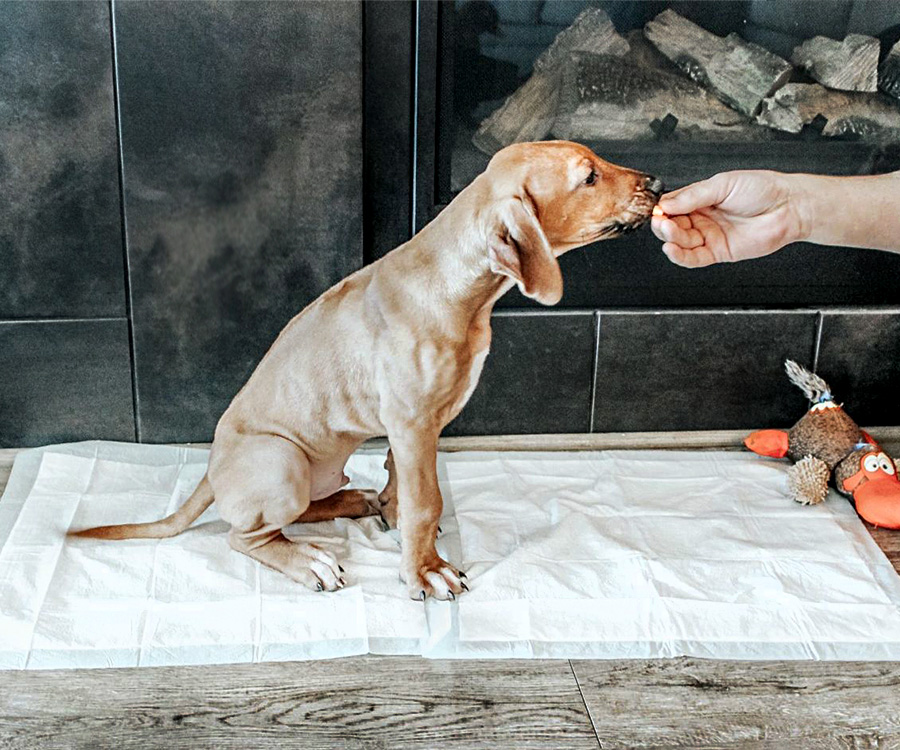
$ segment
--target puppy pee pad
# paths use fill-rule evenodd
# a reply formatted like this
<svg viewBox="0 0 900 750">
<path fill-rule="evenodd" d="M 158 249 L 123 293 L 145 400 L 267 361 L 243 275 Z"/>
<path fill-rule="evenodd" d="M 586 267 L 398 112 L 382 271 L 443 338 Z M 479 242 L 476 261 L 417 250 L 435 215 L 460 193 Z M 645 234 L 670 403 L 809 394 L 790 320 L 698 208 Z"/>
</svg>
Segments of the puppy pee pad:
<svg viewBox="0 0 900 750">
<path fill-rule="evenodd" d="M 64 537 L 68 528 L 159 519 L 185 501 L 205 471 L 206 450 L 107 443 L 82 443 L 23 452 L 18 456 L 0 510 L 0 668 L 48 668 L 246 662 L 323 658 L 360 654 L 420 654 L 431 657 L 648 657 L 685 655 L 749 659 L 900 659 L 900 580 L 846 501 L 833 493 L 822 506 L 801 507 L 786 497 L 785 463 L 733 452 L 616 451 L 564 453 L 484 452 L 441 454 L 437 467 L 446 503 L 438 552 L 467 572 L 470 591 L 454 602 L 412 602 L 398 579 L 400 552 L 397 532 L 384 533 L 375 518 L 294 525 L 288 535 L 319 544 L 336 555 L 346 570 L 347 588 L 333 593 L 314 593 L 229 548 L 214 505 L 186 533 L 171 539 L 112 542 Z M 382 487 L 384 450 L 364 449 L 352 457 L 347 468 L 353 486 Z"/>
</svg>

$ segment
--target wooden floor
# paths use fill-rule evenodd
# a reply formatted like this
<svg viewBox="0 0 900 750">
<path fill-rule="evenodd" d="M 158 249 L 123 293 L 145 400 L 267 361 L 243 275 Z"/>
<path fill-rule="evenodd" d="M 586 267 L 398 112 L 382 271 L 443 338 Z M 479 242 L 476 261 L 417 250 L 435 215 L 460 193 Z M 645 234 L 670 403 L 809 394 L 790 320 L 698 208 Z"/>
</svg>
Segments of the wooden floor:
<svg viewBox="0 0 900 750">
<path fill-rule="evenodd" d="M 412 657 L 359 657 L 319 662 L 196 667 L 28 672 L 0 672 L 0 748 L 276 748 L 605 748 L 863 748 L 900 748 L 900 663 L 729 662 L 692 659 L 608 661 L 435 661 Z M 717 433 L 645 440 L 643 446 L 700 448 L 735 444 L 736 434 Z M 900 571 L 900 532 L 878 532 L 875 538 Z M 608 447 L 636 442 L 610 440 L 560 441 L 554 447 Z M 0 491 L 5 485 L 15 451 L 0 451 Z M 457 439 L 444 445 L 449 449 L 480 447 Z M 538 447 L 505 440 L 502 447 Z"/>
</svg>

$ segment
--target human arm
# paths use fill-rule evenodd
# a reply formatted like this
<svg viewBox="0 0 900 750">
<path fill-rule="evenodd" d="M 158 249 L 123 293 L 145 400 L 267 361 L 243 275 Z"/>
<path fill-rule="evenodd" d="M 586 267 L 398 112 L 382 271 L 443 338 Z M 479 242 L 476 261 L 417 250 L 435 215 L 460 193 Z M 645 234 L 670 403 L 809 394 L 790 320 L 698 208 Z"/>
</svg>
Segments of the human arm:
<svg viewBox="0 0 900 750">
<path fill-rule="evenodd" d="M 792 242 L 803 241 L 819 244 L 864 247 L 900 252 L 900 172 L 874 176 L 833 177 L 804 174 L 789 174 L 762 170 L 725 172 L 662 196 L 659 205 L 665 216 L 653 216 L 652 231 L 664 242 L 663 250 L 672 262 L 688 268 L 760 257 L 771 253 Z"/>
</svg>

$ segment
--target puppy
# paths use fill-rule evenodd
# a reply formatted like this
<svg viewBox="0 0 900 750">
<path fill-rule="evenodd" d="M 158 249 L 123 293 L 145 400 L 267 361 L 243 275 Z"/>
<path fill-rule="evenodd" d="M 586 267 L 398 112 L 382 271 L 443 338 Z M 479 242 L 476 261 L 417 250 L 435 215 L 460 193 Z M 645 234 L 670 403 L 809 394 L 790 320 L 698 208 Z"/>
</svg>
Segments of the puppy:
<svg viewBox="0 0 900 750">
<path fill-rule="evenodd" d="M 563 283 L 557 257 L 570 249 L 618 235 L 647 221 L 662 189 L 659 179 L 605 162 L 583 145 L 559 141 L 515 144 L 496 153 L 485 170 L 414 238 L 330 288 L 289 322 L 217 424 L 206 476 L 180 510 L 159 522 L 97 527 L 76 534 L 100 539 L 163 538 L 183 532 L 213 501 L 231 528 L 228 537 L 233 548 L 309 587 L 333 591 L 345 585 L 342 569 L 332 555 L 314 545 L 289 541 L 281 530 L 290 523 L 380 514 L 388 525 L 399 527 L 402 545 L 401 576 L 412 598 L 452 599 L 465 589 L 464 573 L 438 555 L 434 543 L 443 506 L 436 473 L 437 444 L 442 428 L 459 413 L 476 387 L 491 341 L 490 315 L 495 302 L 515 284 L 527 296 L 549 306 L 561 300 Z M 349 456 L 367 438 L 386 435 L 390 444 L 386 465 L 390 477 L 383 491 L 342 489 L 349 481 L 342 470 Z"/>
</svg>

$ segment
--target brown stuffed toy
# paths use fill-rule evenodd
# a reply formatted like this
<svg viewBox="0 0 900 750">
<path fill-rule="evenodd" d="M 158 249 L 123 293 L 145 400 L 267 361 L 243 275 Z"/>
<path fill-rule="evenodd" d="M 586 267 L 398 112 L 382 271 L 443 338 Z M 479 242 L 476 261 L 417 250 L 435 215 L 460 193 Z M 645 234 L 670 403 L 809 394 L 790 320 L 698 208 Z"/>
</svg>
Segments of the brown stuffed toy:
<svg viewBox="0 0 900 750">
<path fill-rule="evenodd" d="M 785 366 L 789 379 L 803 391 L 813 404 L 809 411 L 789 430 L 763 430 L 752 433 L 743 441 L 746 447 L 758 454 L 778 458 L 787 457 L 795 462 L 788 472 L 789 487 L 794 500 L 804 504 L 816 504 L 825 500 L 831 476 L 837 490 L 854 501 L 858 514 L 872 525 L 900 529 L 900 482 L 897 465 L 878 445 L 873 438 L 860 428 L 833 399 L 830 389 L 823 379 L 788 359 Z"/>
</svg>

